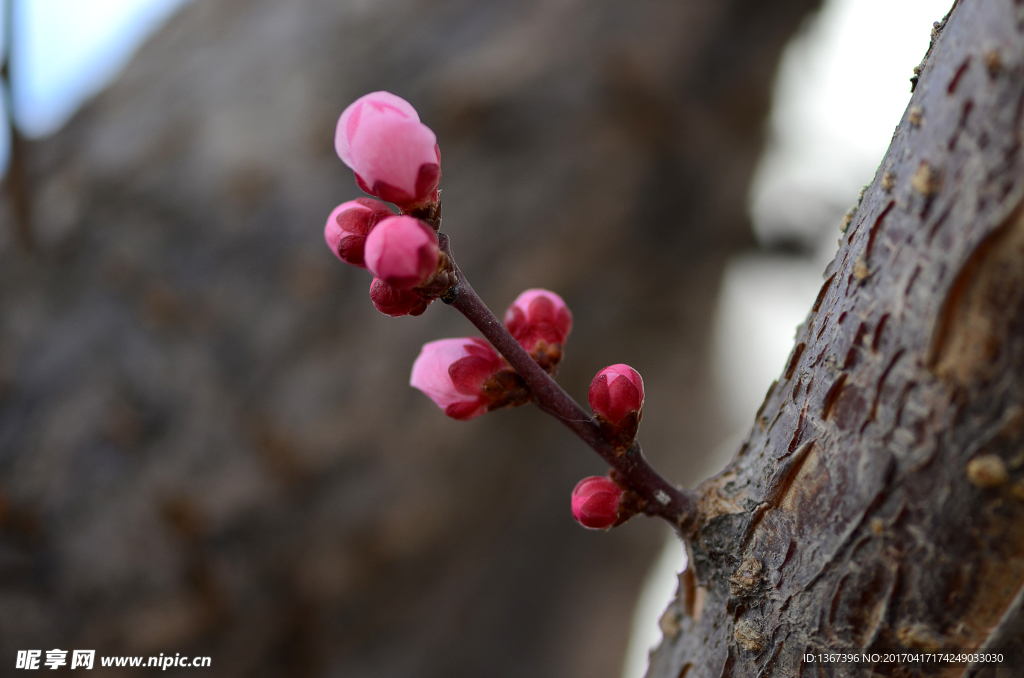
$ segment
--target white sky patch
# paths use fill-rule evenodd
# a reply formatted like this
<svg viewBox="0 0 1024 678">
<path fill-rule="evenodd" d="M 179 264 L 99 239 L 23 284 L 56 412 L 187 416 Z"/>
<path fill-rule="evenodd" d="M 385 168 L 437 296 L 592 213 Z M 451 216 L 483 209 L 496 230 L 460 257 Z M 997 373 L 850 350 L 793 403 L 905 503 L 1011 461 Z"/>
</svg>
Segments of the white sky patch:
<svg viewBox="0 0 1024 678">
<path fill-rule="evenodd" d="M 2 179 L 4 169 L 6 166 L 10 151 L 10 130 L 8 114 L 8 103 L 4 97 L 3 92 L 0 92 L 0 179 Z M 7 34 L 6 19 L 7 21 L 6 11 L 0 11 L 0 55 L 6 55 L 6 42 Z M 0 0 L 0 8 L 3 7 L 2 3 L 7 0 Z M 0 56 L 1 61 L 4 56 Z"/>
<path fill-rule="evenodd" d="M 723 276 L 714 328 L 713 357 L 724 419 L 730 430 L 746 430 L 751 425 L 772 381 L 778 378 L 784 368 L 786 359 L 794 345 L 796 329 L 805 319 L 822 283 L 821 272 L 823 265 L 794 257 L 750 255 L 734 258 L 727 266 Z"/>
<path fill-rule="evenodd" d="M 37 137 L 53 133 L 63 125 L 85 101 L 109 84 L 127 63 L 136 50 L 185 0 L 15 0 L 13 79 L 16 119 L 26 136 Z"/>
<path fill-rule="evenodd" d="M 676 594 L 677 576 L 687 566 L 687 555 L 682 543 L 673 533 L 669 533 L 661 554 L 649 573 L 634 611 L 633 628 L 624 661 L 624 678 L 640 678 L 646 672 L 649 649 L 661 639 L 659 620 L 669 601 Z"/>
<path fill-rule="evenodd" d="M 837 227 L 842 214 L 855 203 L 861 187 L 871 181 L 911 95 L 909 78 L 927 50 L 933 22 L 941 20 L 951 7 L 951 0 L 831 0 L 784 52 L 775 84 L 769 146 L 759 165 L 751 191 L 751 210 L 757 234 L 765 240 L 784 233 L 816 240 L 821 231 Z"/>
</svg>

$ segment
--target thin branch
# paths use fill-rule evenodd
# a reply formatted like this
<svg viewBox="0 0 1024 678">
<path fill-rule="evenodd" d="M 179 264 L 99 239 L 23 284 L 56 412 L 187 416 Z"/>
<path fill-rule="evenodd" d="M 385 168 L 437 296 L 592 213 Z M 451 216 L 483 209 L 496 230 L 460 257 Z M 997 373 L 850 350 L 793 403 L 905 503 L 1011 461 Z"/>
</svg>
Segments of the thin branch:
<svg viewBox="0 0 1024 678">
<path fill-rule="evenodd" d="M 454 261 L 448 236 L 439 233 L 441 250 L 449 257 L 456 276 L 456 284 L 441 297 L 443 301 L 462 313 L 484 336 L 518 373 L 530 388 L 535 402 L 541 409 L 555 417 L 575 433 L 604 459 L 617 472 L 627 488 L 638 494 L 645 501 L 644 512 L 665 519 L 684 535 L 689 534 L 697 523 L 697 509 L 695 493 L 689 489 L 679 489 L 660 476 L 647 462 L 638 443 L 634 443 L 624 454 L 619 455 L 611 444 L 603 437 L 597 424 L 590 415 L 547 374 L 517 342 L 474 290 Z"/>
</svg>

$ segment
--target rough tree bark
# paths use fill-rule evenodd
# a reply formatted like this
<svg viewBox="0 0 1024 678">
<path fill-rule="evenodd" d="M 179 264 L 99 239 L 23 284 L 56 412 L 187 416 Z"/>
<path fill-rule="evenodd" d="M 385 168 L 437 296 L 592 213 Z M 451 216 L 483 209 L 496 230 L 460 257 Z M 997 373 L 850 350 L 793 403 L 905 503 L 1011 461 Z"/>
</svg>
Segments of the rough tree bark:
<svg viewBox="0 0 1024 678">
<path fill-rule="evenodd" d="M 782 376 L 771 387 L 749 435 L 726 470 L 700 487 L 703 521 L 690 545 L 693 567 L 681 576 L 680 594 L 662 619 L 667 636 L 652 658 L 650 677 L 846 675 L 1021 675 L 1024 622 L 1024 218 L 1021 128 L 1024 92 L 1024 4 L 1010 0 L 964 0 L 937 27 L 914 94 L 887 153 L 846 231 Z M 1007 655 L 1002 665 L 803 664 L 802 653 L 844 649 L 930 650 L 990 647 Z M 869 86 L 850 97 L 871 97 Z"/>
</svg>

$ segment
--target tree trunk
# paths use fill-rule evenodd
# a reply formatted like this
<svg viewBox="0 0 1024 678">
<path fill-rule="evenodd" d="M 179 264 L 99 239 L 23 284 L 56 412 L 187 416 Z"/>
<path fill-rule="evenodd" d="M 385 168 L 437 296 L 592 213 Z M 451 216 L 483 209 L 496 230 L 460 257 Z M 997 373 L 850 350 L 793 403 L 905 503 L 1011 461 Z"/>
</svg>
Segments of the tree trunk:
<svg viewBox="0 0 1024 678">
<path fill-rule="evenodd" d="M 916 90 L 885 157 L 845 233 L 783 374 L 770 389 L 753 427 L 730 466 L 700 487 L 703 521 L 690 546 L 692 567 L 681 576 L 680 592 L 662 620 L 667 636 L 652 658 L 649 677 L 873 675 L 1010 676 L 1024 668 L 1024 367 L 1024 229 L 1021 121 L 1024 102 L 1024 6 L 1011 0 L 964 0 L 935 29 Z M 888 662 L 814 663 L 803 660 L 806 652 L 931 652 L 942 650 L 997 650 L 1005 656 L 999 664 Z M 871 97 L 869 86 L 850 90 L 850 97 Z"/>
</svg>

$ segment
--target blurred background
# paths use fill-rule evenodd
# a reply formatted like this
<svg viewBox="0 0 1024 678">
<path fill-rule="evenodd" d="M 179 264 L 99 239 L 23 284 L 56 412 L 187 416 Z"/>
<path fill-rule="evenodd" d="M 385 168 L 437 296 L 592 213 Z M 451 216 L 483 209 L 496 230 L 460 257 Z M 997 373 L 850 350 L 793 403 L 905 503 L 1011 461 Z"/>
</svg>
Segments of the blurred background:
<svg viewBox="0 0 1024 678">
<path fill-rule="evenodd" d="M 17 649 L 96 649 L 99 655 L 209 654 L 216 676 L 469 677 L 619 677 L 640 675 L 680 563 L 679 548 L 656 521 L 638 519 L 608 534 L 583 531 L 570 518 L 568 495 L 579 478 L 606 470 L 581 442 L 533 407 L 495 413 L 467 423 L 451 421 L 406 383 L 412 361 L 424 341 L 474 332 L 458 314 L 437 303 L 420 318 L 389 319 L 369 305 L 369 274 L 339 264 L 322 243 L 323 222 L 333 206 L 360 193 L 332 149 L 334 123 L 344 106 L 368 91 L 387 89 L 411 101 L 443 150 L 444 228 L 469 279 L 498 313 L 527 286 L 559 291 L 576 315 L 559 381 L 580 400 L 600 367 L 626 361 L 643 374 L 648 398 L 640 438 L 655 466 L 676 483 L 692 485 L 723 467 L 784 360 L 834 249 L 839 221 L 869 180 L 909 96 L 908 80 L 949 0 L 828 0 L 818 14 L 816 0 L 290 0 L 102 0 L 6 0 L 3 161 L 6 168 L 0 221 L 0 662 L 13 662 Z"/>
</svg>

